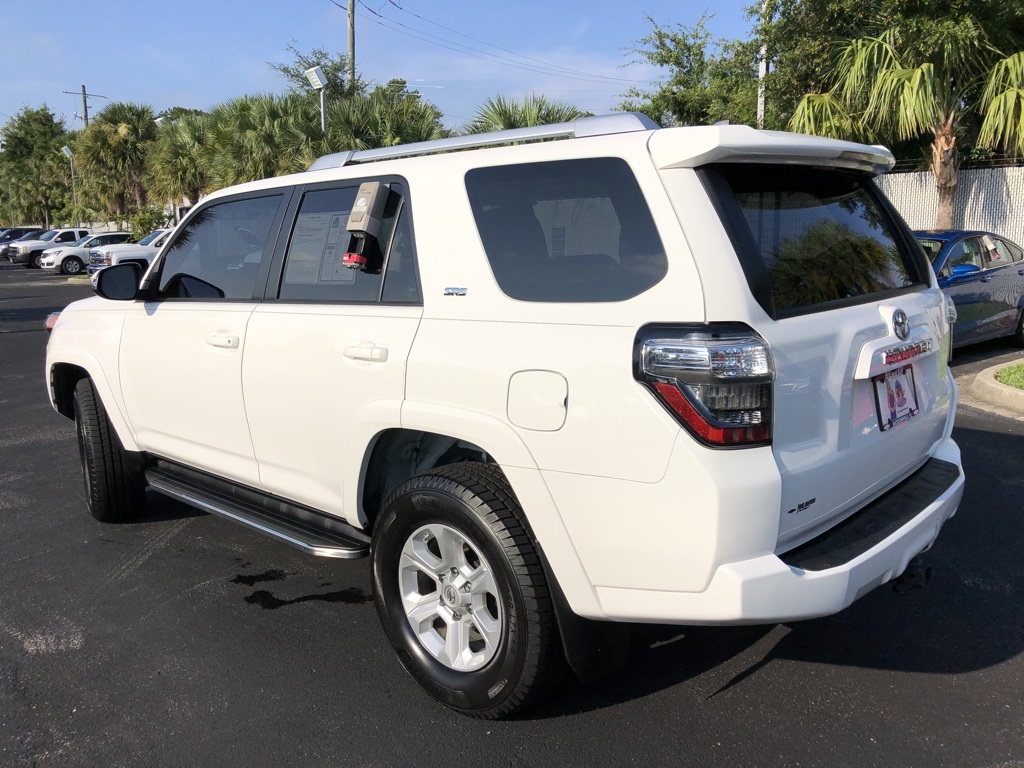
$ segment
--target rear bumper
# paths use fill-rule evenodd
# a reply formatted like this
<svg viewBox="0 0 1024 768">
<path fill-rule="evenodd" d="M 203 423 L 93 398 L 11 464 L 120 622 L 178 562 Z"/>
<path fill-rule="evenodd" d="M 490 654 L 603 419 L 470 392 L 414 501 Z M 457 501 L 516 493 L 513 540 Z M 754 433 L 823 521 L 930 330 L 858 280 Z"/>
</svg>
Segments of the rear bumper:
<svg viewBox="0 0 1024 768">
<path fill-rule="evenodd" d="M 915 556 L 931 546 L 945 521 L 955 514 L 963 494 L 964 480 L 957 445 L 947 438 L 931 460 L 914 475 L 840 525 L 791 552 L 779 555 L 770 554 L 719 566 L 706 589 L 697 593 L 597 587 L 596 592 L 606 619 L 624 621 L 701 624 L 769 623 L 819 617 L 840 611 L 871 590 L 899 576 Z"/>
</svg>

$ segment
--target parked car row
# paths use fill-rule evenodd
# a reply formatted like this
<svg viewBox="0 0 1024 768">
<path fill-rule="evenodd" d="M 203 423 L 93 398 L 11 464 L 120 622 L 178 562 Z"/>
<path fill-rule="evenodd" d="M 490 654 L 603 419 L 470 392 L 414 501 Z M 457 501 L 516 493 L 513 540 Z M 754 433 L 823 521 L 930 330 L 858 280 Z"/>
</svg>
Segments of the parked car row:
<svg viewBox="0 0 1024 768">
<path fill-rule="evenodd" d="M 92 234 L 91 230 L 86 228 L 67 228 L 65 229 L 51 229 L 36 236 L 28 235 L 10 243 L 7 247 L 6 253 L 8 260 L 12 263 L 21 263 L 30 268 L 41 268 L 42 257 L 44 251 L 58 245 L 70 245 Z"/>
<path fill-rule="evenodd" d="M 94 234 L 87 228 L 72 228 L 45 230 L 33 227 L 16 227 L 0 231 L 0 258 L 7 258 L 9 262 L 67 275 L 76 275 L 88 271 L 95 285 L 95 274 L 104 267 L 125 261 L 147 264 L 155 255 L 170 229 L 161 228 L 150 233 L 137 243 L 131 243 L 131 233 L 120 231 Z"/>
</svg>

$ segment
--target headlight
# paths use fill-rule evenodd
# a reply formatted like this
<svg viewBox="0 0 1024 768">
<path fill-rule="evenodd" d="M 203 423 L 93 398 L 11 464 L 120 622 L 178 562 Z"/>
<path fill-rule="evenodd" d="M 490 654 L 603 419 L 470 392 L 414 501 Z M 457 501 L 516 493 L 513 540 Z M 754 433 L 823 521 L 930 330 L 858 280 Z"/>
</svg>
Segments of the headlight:
<svg viewBox="0 0 1024 768">
<path fill-rule="evenodd" d="M 105 265 L 111 265 L 111 253 L 107 252 L 101 252 L 102 263 Z"/>
<path fill-rule="evenodd" d="M 44 253 L 44 257 L 57 257 L 62 253 L 62 249 L 57 249 Z"/>
</svg>

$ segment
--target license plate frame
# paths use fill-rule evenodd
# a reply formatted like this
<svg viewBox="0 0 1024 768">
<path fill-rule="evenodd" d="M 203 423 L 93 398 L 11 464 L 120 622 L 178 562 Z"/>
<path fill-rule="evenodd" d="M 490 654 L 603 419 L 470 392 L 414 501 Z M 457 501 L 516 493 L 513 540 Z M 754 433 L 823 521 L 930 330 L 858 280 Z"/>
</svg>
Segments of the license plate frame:
<svg viewBox="0 0 1024 768">
<path fill-rule="evenodd" d="M 908 364 L 872 377 L 872 383 L 875 395 L 876 411 L 880 431 L 884 432 L 908 421 L 920 413 L 913 364 Z"/>
</svg>

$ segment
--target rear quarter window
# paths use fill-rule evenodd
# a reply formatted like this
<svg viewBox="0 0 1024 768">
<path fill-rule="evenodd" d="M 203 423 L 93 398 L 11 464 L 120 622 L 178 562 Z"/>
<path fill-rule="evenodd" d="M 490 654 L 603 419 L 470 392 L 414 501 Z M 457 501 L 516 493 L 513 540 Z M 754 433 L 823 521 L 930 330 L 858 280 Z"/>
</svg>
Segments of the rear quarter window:
<svg viewBox="0 0 1024 768">
<path fill-rule="evenodd" d="M 481 168 L 467 172 L 466 185 L 475 220 L 490 267 L 501 290 L 512 299 L 536 302 L 611 302 L 629 299 L 657 284 L 667 273 L 667 257 L 648 207 L 628 163 L 618 158 L 593 158 Z"/>
<path fill-rule="evenodd" d="M 723 219 L 754 295 L 770 315 L 777 318 L 830 309 L 846 304 L 869 301 L 929 283 L 924 255 L 905 226 L 866 176 L 853 172 L 797 166 L 723 164 L 701 169 L 701 176 Z"/>
</svg>

